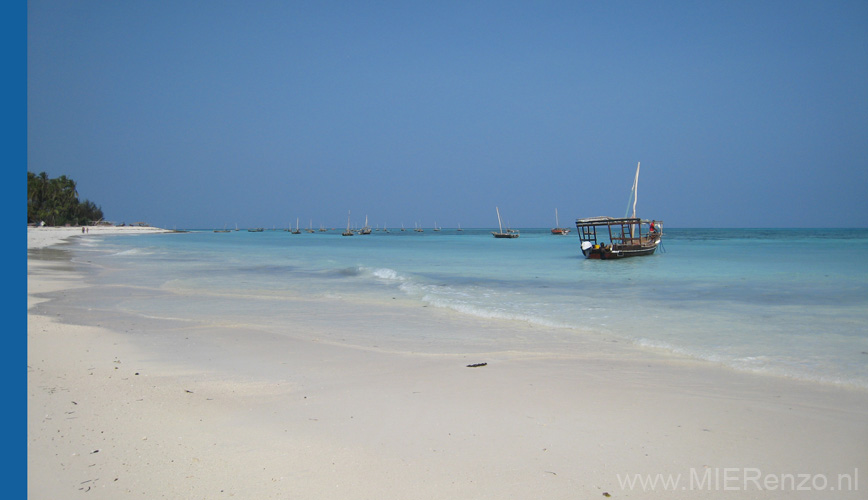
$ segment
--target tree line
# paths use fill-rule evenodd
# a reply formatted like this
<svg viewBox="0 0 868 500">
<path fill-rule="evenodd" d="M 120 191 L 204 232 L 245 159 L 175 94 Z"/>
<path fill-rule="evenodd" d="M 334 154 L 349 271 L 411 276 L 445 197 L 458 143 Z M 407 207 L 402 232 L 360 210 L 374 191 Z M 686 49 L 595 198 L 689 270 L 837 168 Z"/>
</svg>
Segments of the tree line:
<svg viewBox="0 0 868 500">
<path fill-rule="evenodd" d="M 89 225 L 103 219 L 102 209 L 89 200 L 79 201 L 75 181 L 65 175 L 52 179 L 44 172 L 38 174 L 28 171 L 28 207 L 27 212 L 28 224 L 45 222 L 45 224 L 53 226 L 74 225 Z"/>
</svg>

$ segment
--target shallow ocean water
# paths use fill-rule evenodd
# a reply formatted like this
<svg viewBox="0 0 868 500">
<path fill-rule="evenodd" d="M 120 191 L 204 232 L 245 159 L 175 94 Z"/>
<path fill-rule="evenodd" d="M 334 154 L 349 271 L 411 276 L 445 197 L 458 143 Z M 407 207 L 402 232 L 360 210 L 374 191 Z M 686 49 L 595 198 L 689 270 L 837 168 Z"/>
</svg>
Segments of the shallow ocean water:
<svg viewBox="0 0 868 500">
<path fill-rule="evenodd" d="M 157 290 L 161 293 L 134 293 L 105 299 L 120 310 L 150 318 L 191 320 L 223 318 L 224 322 L 280 324 L 299 312 L 293 301 L 299 297 L 342 299 L 348 303 L 373 305 L 393 300 L 451 310 L 458 314 L 542 325 L 558 329 L 564 338 L 603 337 L 727 365 L 737 369 L 829 383 L 868 387 L 868 230 L 754 229 L 665 229 L 662 249 L 652 256 L 612 261 L 584 260 L 576 235 L 554 236 L 546 229 L 523 229 L 518 239 L 492 239 L 488 229 L 377 232 L 342 238 L 340 231 L 294 234 L 284 231 L 214 233 L 207 230 L 176 234 L 80 238 L 72 248 L 76 259 L 96 264 L 101 271 L 91 278 L 100 284 L 122 286 L 127 290 Z"/>
</svg>

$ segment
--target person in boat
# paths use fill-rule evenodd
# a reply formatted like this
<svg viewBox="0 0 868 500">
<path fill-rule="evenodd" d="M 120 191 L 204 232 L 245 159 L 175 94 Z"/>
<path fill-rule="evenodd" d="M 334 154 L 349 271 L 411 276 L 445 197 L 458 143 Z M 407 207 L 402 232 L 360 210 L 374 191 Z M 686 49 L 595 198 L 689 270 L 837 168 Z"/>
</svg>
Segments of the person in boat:
<svg viewBox="0 0 868 500">
<path fill-rule="evenodd" d="M 657 230 L 654 221 L 651 221 L 650 224 L 649 228 L 651 233 L 655 233 Z"/>
</svg>

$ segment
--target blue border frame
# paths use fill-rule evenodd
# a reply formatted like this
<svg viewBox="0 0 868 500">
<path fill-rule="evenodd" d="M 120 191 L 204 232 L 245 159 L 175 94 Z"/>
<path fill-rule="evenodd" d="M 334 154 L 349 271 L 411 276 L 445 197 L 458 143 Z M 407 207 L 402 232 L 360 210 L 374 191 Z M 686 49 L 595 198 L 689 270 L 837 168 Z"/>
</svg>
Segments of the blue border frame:
<svg viewBox="0 0 868 500">
<path fill-rule="evenodd" d="M 3 3 L 3 18 L 5 26 L 1 31 L 6 55 L 7 77 L 2 80 L 6 96 L 4 114 L 8 124 L 3 135 L 9 166 L 3 169 L 6 181 L 1 183 L 3 191 L 0 197 L 4 202 L 3 213 L 11 214 L 10 222 L 13 228 L 17 217 L 14 213 L 22 213 L 18 223 L 25 222 L 22 243 L 15 229 L 5 239 L 1 248 L 9 265 L 5 287 L 15 290 L 25 289 L 25 293 L 15 292 L 4 294 L 3 315 L 12 324 L 5 334 L 9 352 L 3 369 L 9 400 L 13 401 L 13 407 L 3 414 L 7 429 L 3 434 L 3 446 L 12 462 L 5 471 L 12 498 L 26 498 L 27 484 L 27 315 L 26 291 L 27 287 L 26 179 L 25 172 L 17 170 L 20 161 L 27 167 L 27 3 L 14 1 Z M 19 397 L 23 403 L 18 406 Z"/>
</svg>

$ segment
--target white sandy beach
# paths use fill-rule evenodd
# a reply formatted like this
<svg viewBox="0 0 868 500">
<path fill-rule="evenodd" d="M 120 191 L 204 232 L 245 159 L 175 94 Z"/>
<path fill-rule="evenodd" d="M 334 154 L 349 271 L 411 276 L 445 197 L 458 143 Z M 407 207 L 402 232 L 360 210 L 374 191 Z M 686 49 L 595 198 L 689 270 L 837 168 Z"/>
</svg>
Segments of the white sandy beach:
<svg viewBox="0 0 868 500">
<path fill-rule="evenodd" d="M 63 242 L 65 240 L 72 238 L 105 235 L 125 235 L 148 234 L 172 232 L 165 229 L 147 226 L 86 226 L 82 232 L 82 226 L 68 227 L 54 227 L 50 226 L 38 227 L 28 227 L 27 238 L 28 249 L 35 248 L 43 248 Z"/>
<path fill-rule="evenodd" d="M 189 349 L 208 349 L 209 365 L 181 362 L 183 355 L 167 357 L 145 339 L 117 331 L 65 324 L 62 318 L 28 313 L 28 497 L 34 499 L 81 498 L 409 499 L 752 498 L 863 498 L 868 487 L 868 395 L 867 391 L 742 373 L 718 366 L 617 345 L 588 344 L 587 351 L 574 353 L 492 351 L 468 353 L 401 352 L 334 343 L 334 331 L 354 324 L 337 318 L 332 322 L 296 320 L 294 337 L 262 335 L 253 342 L 240 343 L 232 331 L 207 332 L 214 341 L 206 345 L 191 332 Z M 28 258 L 28 309 L 43 300 L 39 295 L 83 286 L 73 267 L 61 259 Z M 430 330 L 536 328 L 508 322 L 458 319 L 448 313 L 428 307 L 413 324 Z M 97 231 L 132 233 L 158 228 L 93 228 L 83 236 L 79 228 L 29 228 L 28 249 L 45 249 L 67 238 L 85 238 Z M 356 317 L 358 328 L 376 328 L 375 318 Z M 657 485 L 626 484 L 639 476 Z M 381 314 L 405 315 L 398 306 Z"/>
</svg>

